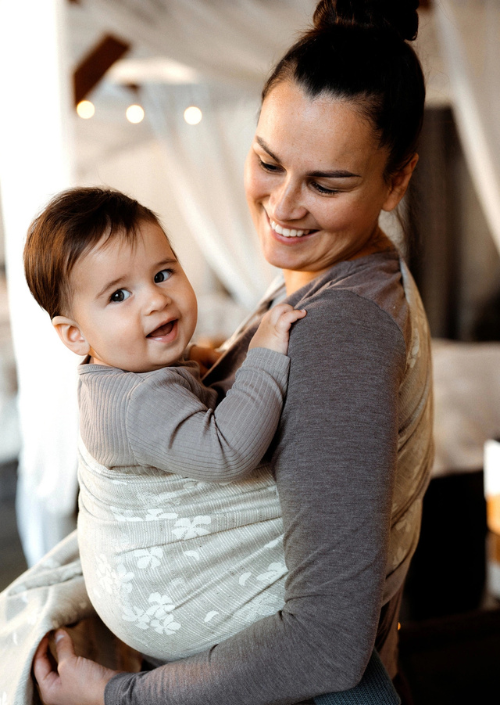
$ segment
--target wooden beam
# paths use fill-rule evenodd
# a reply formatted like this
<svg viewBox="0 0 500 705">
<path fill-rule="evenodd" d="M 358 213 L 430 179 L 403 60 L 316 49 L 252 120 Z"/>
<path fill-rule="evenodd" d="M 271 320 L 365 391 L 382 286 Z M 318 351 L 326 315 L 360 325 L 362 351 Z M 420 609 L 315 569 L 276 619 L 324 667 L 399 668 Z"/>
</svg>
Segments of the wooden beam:
<svg viewBox="0 0 500 705">
<path fill-rule="evenodd" d="M 74 92 L 74 103 L 76 105 L 88 95 L 96 86 L 101 80 L 110 67 L 118 60 L 129 50 L 131 45 L 111 35 L 106 35 L 89 53 L 80 63 L 76 69 L 73 76 Z"/>
</svg>

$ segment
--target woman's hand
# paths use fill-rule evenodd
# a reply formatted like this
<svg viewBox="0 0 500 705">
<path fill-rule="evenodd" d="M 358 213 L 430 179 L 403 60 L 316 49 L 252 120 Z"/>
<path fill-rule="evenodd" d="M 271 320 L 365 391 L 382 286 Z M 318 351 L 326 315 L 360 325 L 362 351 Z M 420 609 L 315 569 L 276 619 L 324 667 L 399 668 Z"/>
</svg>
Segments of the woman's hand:
<svg viewBox="0 0 500 705">
<path fill-rule="evenodd" d="M 58 665 L 54 666 L 49 655 L 49 641 L 47 636 L 42 639 L 34 658 L 34 673 L 44 705 L 104 705 L 104 692 L 106 684 L 117 672 L 113 671 L 85 658 L 76 656 L 71 638 L 67 632 L 60 629 L 55 633 L 55 640 Z"/>
<path fill-rule="evenodd" d="M 212 348 L 203 346 L 192 345 L 189 350 L 189 359 L 199 363 L 201 374 L 204 375 L 208 370 L 218 359 L 223 354 Z"/>
</svg>

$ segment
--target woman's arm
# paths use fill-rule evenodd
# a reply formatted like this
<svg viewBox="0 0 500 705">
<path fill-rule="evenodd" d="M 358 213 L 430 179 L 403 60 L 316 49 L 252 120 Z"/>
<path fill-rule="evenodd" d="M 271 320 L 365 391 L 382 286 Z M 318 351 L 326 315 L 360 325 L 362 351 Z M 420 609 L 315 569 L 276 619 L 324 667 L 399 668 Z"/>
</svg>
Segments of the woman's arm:
<svg viewBox="0 0 500 705">
<path fill-rule="evenodd" d="M 392 491 L 397 452 L 398 390 L 405 364 L 405 347 L 401 331 L 388 315 L 371 302 L 347 291 L 326 293 L 329 300 L 308 301 L 308 315 L 292 333 L 290 341 L 291 366 L 288 395 L 273 454 L 273 458 L 284 519 L 286 560 L 289 570 L 285 606 L 281 612 L 256 622 L 244 631 L 201 654 L 165 666 L 148 673 L 118 675 L 107 684 L 105 705 L 197 705 L 201 700 L 208 705 L 259 705 L 295 703 L 319 693 L 351 688 L 360 680 L 372 651 L 378 623 L 386 566 Z"/>
</svg>

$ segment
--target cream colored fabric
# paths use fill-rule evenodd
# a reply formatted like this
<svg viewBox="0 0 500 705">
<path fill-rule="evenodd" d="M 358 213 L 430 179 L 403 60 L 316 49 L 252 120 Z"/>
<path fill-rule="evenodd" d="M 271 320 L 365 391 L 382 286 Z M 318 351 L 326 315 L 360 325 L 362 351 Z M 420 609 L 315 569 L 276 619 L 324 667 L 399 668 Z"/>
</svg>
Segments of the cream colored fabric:
<svg viewBox="0 0 500 705">
<path fill-rule="evenodd" d="M 140 670 L 140 660 L 136 654 L 119 642 L 102 623 L 95 613 L 87 595 L 81 569 L 76 532 L 74 532 L 61 542 L 36 565 L 24 573 L 4 591 L 0 595 L 0 704 L 5 705 L 29 705 L 40 702 L 30 674 L 33 656 L 40 641 L 48 631 L 63 626 L 76 624 L 70 631 L 77 653 L 93 659 L 111 668 L 134 672 Z"/>
<path fill-rule="evenodd" d="M 431 351 L 428 324 L 422 302 L 414 281 L 405 262 L 401 258 L 400 263 L 403 285 L 409 308 L 409 339 L 407 343 L 407 367 L 399 395 L 400 402 L 398 444 L 398 465 L 393 493 L 393 500 L 387 571 L 383 601 L 384 605 L 402 586 L 419 539 L 423 495 L 428 484 L 434 455 L 433 435 L 433 405 Z"/>
<path fill-rule="evenodd" d="M 247 480 L 222 484 L 200 482 L 152 468 L 125 467 L 109 469 L 97 463 L 80 444 L 79 482 L 81 490 L 78 532 L 82 565 L 90 598 L 101 618 L 118 637 L 135 649 L 158 660 L 171 661 L 203 650 L 234 634 L 261 617 L 275 613 L 283 606 L 285 566 L 282 542 L 282 521 L 275 483 L 268 469 L 263 466 Z"/>
</svg>

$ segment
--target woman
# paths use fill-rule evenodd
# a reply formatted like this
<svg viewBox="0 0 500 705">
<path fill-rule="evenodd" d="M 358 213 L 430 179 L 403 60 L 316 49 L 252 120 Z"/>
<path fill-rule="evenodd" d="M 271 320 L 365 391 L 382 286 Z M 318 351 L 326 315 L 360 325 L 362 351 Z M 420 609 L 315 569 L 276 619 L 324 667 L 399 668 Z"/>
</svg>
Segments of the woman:
<svg viewBox="0 0 500 705">
<path fill-rule="evenodd" d="M 314 16 L 315 26 L 290 49 L 266 83 L 256 136 L 247 160 L 245 179 L 248 202 L 266 259 L 283 270 L 285 284 L 260 309 L 283 297 L 294 306 L 308 309 L 306 317 L 290 336 L 291 365 L 289 389 L 281 423 L 268 457 L 275 474 L 283 513 L 288 578 L 285 609 L 263 619 L 209 651 L 141 674 L 118 674 L 71 658 L 68 639 L 61 633 L 62 677 L 52 671 L 41 644 L 34 669 L 47 703 L 69 702 L 72 686 L 81 705 L 83 682 L 90 702 L 107 703 L 218 703 L 259 705 L 304 702 L 317 694 L 349 689 L 359 683 L 375 644 L 391 677 L 397 674 L 397 620 L 404 578 L 418 538 L 422 496 L 426 486 L 432 458 L 432 415 L 429 334 L 417 291 L 402 260 L 378 225 L 379 211 L 395 209 L 406 190 L 417 160 L 416 143 L 421 127 L 425 91 L 420 64 L 407 40 L 416 38 L 418 0 L 322 0 Z M 210 372 L 207 381 L 226 391 L 256 326 L 250 322 Z M 64 684 L 66 700 L 58 700 Z"/>
</svg>

